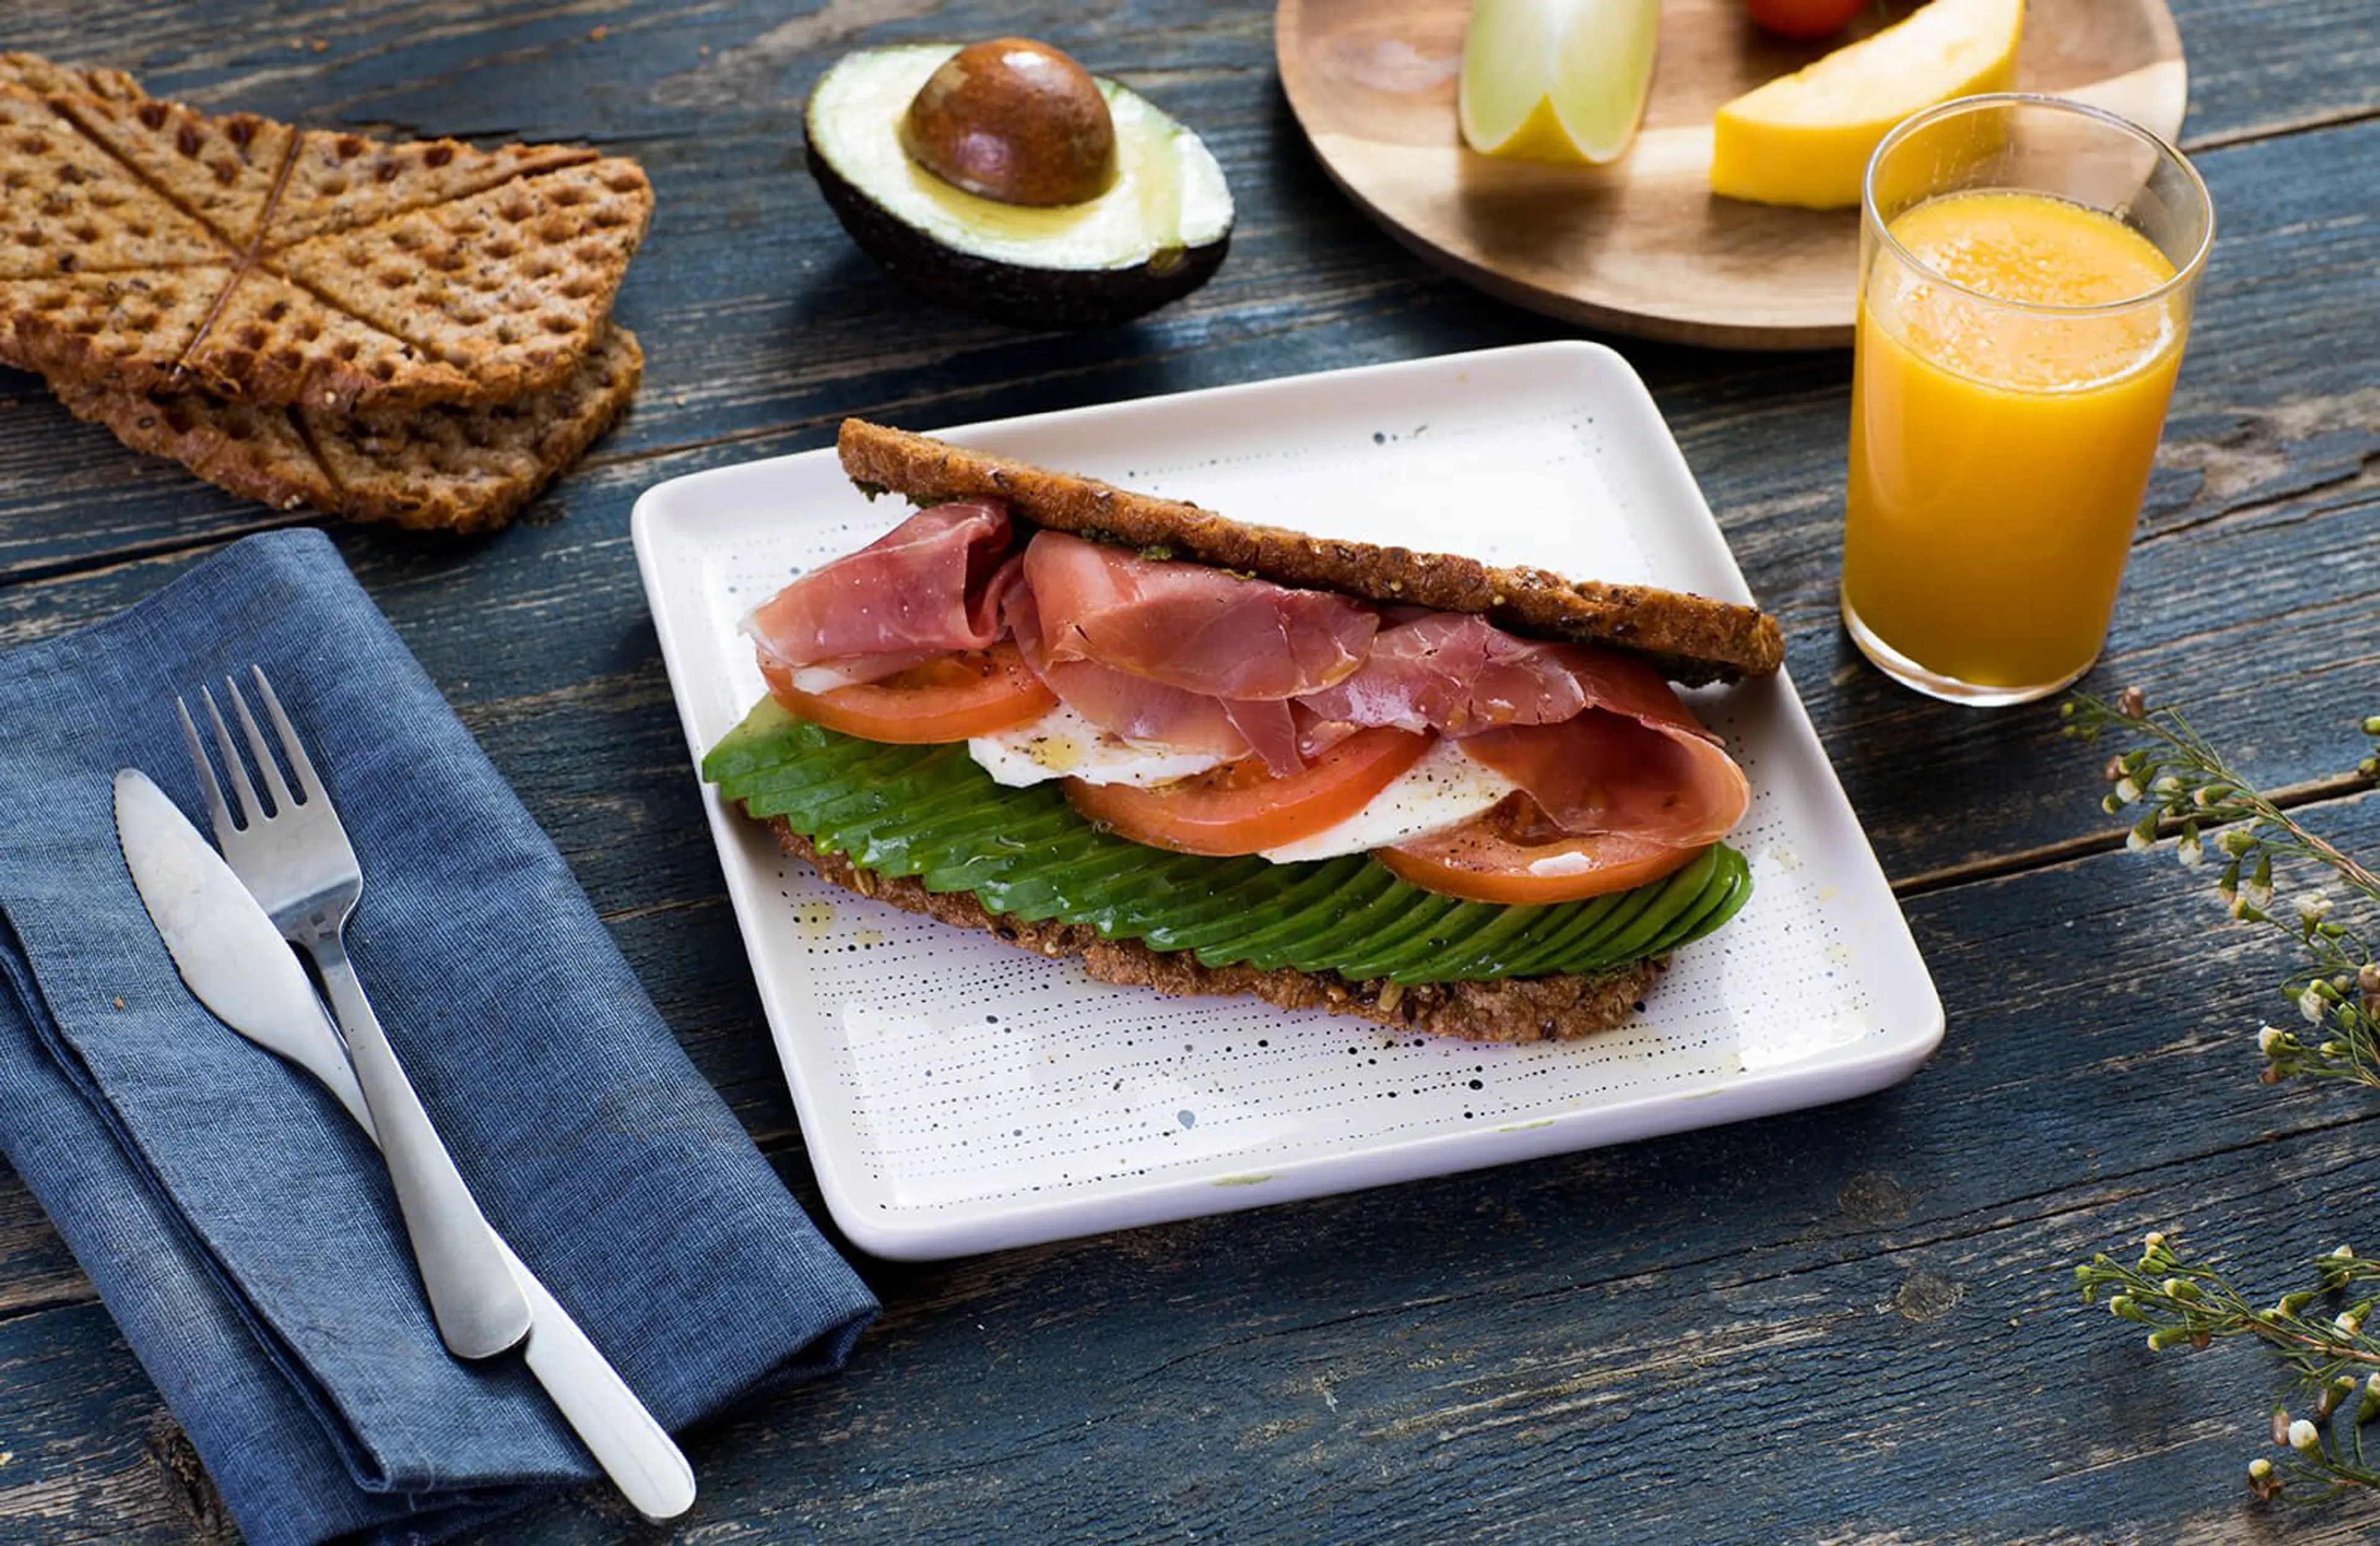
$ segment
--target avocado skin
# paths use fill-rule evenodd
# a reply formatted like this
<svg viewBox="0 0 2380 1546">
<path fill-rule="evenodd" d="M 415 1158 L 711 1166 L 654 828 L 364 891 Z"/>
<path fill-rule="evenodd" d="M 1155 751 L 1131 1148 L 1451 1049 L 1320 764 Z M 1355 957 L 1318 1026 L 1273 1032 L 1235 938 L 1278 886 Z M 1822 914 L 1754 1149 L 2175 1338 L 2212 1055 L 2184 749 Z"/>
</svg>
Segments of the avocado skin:
<svg viewBox="0 0 2380 1546">
<path fill-rule="evenodd" d="M 1135 318 L 1192 292 L 1210 277 L 1229 251 L 1230 231 L 1205 246 L 1182 249 L 1161 269 L 1155 260 L 1129 269 L 1076 270 L 1033 267 L 991 260 L 951 248 L 890 214 L 825 161 L 813 143 L 805 143 L 808 165 L 842 225 L 858 246 L 917 291 L 936 301 L 1014 327 L 1035 330 L 1082 330 L 1111 326 Z"/>
</svg>

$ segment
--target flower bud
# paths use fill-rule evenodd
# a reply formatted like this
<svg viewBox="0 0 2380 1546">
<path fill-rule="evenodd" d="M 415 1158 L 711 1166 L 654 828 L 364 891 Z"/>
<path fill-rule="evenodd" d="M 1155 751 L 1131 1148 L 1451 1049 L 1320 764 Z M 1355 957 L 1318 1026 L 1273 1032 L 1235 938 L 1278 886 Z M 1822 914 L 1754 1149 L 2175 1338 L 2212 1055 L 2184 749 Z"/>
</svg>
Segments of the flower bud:
<svg viewBox="0 0 2380 1546">
<path fill-rule="evenodd" d="M 2300 895 L 2294 903 L 2300 921 L 2309 925 L 2319 922 L 2328 914 L 2333 905 L 2330 897 L 2324 891 L 2316 890 Z"/>
<path fill-rule="evenodd" d="M 2310 985 L 2296 996 L 2296 1002 L 2302 1018 L 2311 1024 L 2321 1025 L 2328 1012 L 2326 1000 L 2317 985 Z"/>
<path fill-rule="evenodd" d="M 2287 1443 L 2293 1449 L 2303 1454 L 2314 1453 L 2320 1449 L 2320 1432 L 2313 1422 L 2301 1419 L 2289 1423 L 2287 1432 Z"/>
<path fill-rule="evenodd" d="M 2116 702 L 2117 712 L 2125 718 L 2136 720 L 2144 719 L 2148 711 L 2144 693 L 2136 686 L 2128 686 L 2119 693 Z"/>
<path fill-rule="evenodd" d="M 2260 1026 L 2257 1043 L 2260 1053 L 2269 1059 L 2289 1049 L 2292 1044 L 2292 1038 L 2284 1031 L 2268 1023 Z"/>
<path fill-rule="evenodd" d="M 2184 828 L 2182 835 L 2177 845 L 2176 855 L 2178 862 L 2185 868 L 2196 868 L 2203 863 L 2204 855 L 2204 845 L 2194 824 L 2187 824 Z"/>
<path fill-rule="evenodd" d="M 2380 737 L 2380 715 L 2374 715 L 2362 720 L 2360 727 L 2362 732 L 2368 736 Z"/>
</svg>

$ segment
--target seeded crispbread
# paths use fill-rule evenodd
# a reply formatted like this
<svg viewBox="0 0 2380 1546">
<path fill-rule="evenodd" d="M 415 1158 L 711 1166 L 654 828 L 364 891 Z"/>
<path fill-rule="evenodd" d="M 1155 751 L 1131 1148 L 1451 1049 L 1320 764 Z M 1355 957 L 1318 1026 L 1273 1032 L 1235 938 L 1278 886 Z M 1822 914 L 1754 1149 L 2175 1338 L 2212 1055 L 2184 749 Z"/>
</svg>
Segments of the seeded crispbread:
<svg viewBox="0 0 2380 1546">
<path fill-rule="evenodd" d="M 199 393 L 141 394 L 71 383 L 56 384 L 58 396 L 77 417 L 106 425 L 128 447 L 176 460 L 210 483 L 281 508 L 306 506 L 363 521 L 390 521 L 407 527 L 474 532 L 499 526 L 618 418 L 635 394 L 643 357 L 632 332 L 612 326 L 561 385 L 506 405 L 338 414 L 315 406 L 266 406 Z"/>
<path fill-rule="evenodd" d="M 304 133 L 277 206 L 266 249 L 268 253 L 320 236 L 341 233 L 418 209 L 468 198 L 501 185 L 597 161 L 601 153 L 589 147 L 564 145 L 511 145 L 486 151 L 449 139 L 386 144 L 349 133 L 312 130 Z"/>
<path fill-rule="evenodd" d="M 205 223 L 233 252 L 248 249 L 259 239 L 296 143 L 297 132 L 288 126 L 246 112 L 215 117 L 181 103 L 155 98 L 102 97 L 54 91 L 42 98 L 61 120 L 133 170 L 169 205 Z"/>
<path fill-rule="evenodd" d="M 53 378 L 96 381 L 148 375 L 150 364 L 160 350 L 183 351 L 198 339 L 232 272 L 226 264 L 0 279 L 0 363 L 40 371 Z"/>
<path fill-rule="evenodd" d="M 76 273 L 121 272 L 225 261 L 225 255 L 204 225 L 157 201 L 123 163 L 74 131 L 44 102 L 23 92 L 0 90 L 0 279 L 25 280 Z"/>
<path fill-rule="evenodd" d="M 359 229 L 325 236 L 275 251 L 270 261 L 309 290 L 350 314 L 433 353 L 421 368 L 426 376 L 441 366 L 465 373 L 477 390 L 433 392 L 438 401 L 499 401 L 540 389 L 565 376 L 590 344 L 642 234 L 650 205 L 650 187 L 634 163 L 606 158 L 516 179 L 461 199 L 394 215 Z"/>
<path fill-rule="evenodd" d="M 1774 672 L 1783 661 L 1782 636 L 1774 619 L 1754 608 L 1654 587 L 1571 580 L 1543 570 L 1492 566 L 1450 555 L 1335 539 L 1235 522 L 1190 503 L 1148 496 L 855 419 L 842 424 L 838 450 L 845 474 L 864 487 L 894 491 L 920 504 L 995 496 L 1033 524 L 1143 549 L 1161 549 L 1221 568 L 1256 574 L 1281 583 L 1335 589 L 1378 602 L 1471 612 L 1536 635 L 1622 648 L 1652 659 L 1673 682 L 1694 685 Z"/>
<path fill-rule="evenodd" d="M 13 276 L 0 268 L 0 358 L 89 384 L 132 392 L 204 391 L 259 403 L 371 408 L 504 402 L 560 384 L 591 346 L 650 213 L 650 187 L 634 163 L 577 147 L 521 146 L 483 152 L 445 141 L 395 145 L 324 131 L 301 132 L 251 114 L 216 115 L 140 94 L 137 82 L 115 72 L 67 70 L 26 54 L 0 55 L 0 97 L 26 124 L 0 131 L 0 184 L 11 188 L 55 186 L 61 163 L 106 173 L 123 211 L 89 238 L 40 228 L 32 241 L 45 256 L 64 239 L 108 248 L 107 272 L 152 280 L 170 269 L 188 283 L 221 281 L 188 328 L 188 306 L 121 308 L 114 291 L 60 283 L 55 262 Z M 137 244 L 171 239 L 182 245 L 149 254 Z"/>
</svg>

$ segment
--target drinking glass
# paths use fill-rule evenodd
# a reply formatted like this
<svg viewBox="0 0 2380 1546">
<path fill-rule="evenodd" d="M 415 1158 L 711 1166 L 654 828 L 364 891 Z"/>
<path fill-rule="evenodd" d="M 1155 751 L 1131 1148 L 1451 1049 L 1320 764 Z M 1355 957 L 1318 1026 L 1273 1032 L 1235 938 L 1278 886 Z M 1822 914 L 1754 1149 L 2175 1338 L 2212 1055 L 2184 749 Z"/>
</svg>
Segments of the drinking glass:
<svg viewBox="0 0 2380 1546">
<path fill-rule="evenodd" d="M 1887 674 L 1925 694 L 1980 707 L 2027 702 L 2057 692 L 2083 674 L 2102 648 L 2181 356 L 2215 221 L 2204 182 L 2180 154 L 2147 130 L 2095 106 L 2010 92 L 1954 100 L 1907 119 L 1879 145 L 1865 172 L 1841 599 L 1843 622 L 1858 647 Z"/>
</svg>

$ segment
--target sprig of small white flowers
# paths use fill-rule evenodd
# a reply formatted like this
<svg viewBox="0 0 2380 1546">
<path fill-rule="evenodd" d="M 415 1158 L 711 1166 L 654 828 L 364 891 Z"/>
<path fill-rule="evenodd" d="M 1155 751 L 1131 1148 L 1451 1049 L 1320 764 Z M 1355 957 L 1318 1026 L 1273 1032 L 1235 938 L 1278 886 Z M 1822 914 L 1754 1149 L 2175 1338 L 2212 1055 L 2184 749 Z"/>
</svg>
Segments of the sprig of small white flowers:
<svg viewBox="0 0 2380 1546">
<path fill-rule="evenodd" d="M 2170 835 L 2179 863 L 2193 870 L 2219 859 L 2216 893 L 2232 919 L 2277 929 L 2297 945 L 2305 963 L 2283 980 L 2281 990 L 2309 1032 L 2262 1023 L 2256 1035 L 2266 1084 L 2295 1075 L 2346 1079 L 2380 1089 L 2380 963 L 2368 941 L 2340 916 L 2328 889 L 2307 889 L 2277 907 L 2275 860 L 2289 869 L 2318 864 L 2366 903 L 2380 902 L 2380 876 L 2312 831 L 2235 771 L 2176 709 L 2150 709 L 2139 689 L 2127 689 L 2113 706 L 2082 695 L 2063 706 L 2067 735 L 2092 742 L 2112 729 L 2143 743 L 2107 762 L 2105 809 L 2115 815 L 2138 811 L 2126 842 L 2135 852 L 2154 851 Z M 2363 1430 L 2380 1416 L 2380 1343 L 2363 1333 L 2380 1296 L 2346 1300 L 2356 1285 L 2380 1282 L 2380 1267 L 2342 1246 L 2313 1262 L 2316 1286 L 2260 1308 L 2215 1270 L 2183 1259 L 2165 1233 L 2151 1232 L 2136 1263 L 2119 1262 L 2103 1253 L 2075 1270 L 2083 1298 L 2148 1329 L 2149 1348 L 2204 1347 L 2219 1337 L 2252 1336 L 2273 1347 L 2313 1403 L 2312 1417 L 2293 1417 L 2285 1404 L 2272 1409 L 2270 1439 L 2286 1452 L 2282 1465 L 2260 1455 L 2248 1467 L 2248 1485 L 2260 1500 L 2278 1497 L 2292 1478 L 2327 1492 L 2380 1488 L 2380 1461 L 2366 1457 Z M 2358 725 L 2375 744 L 2355 770 L 2362 779 L 2380 778 L 2380 714 Z"/>
<path fill-rule="evenodd" d="M 2362 1330 L 2380 1299 L 2369 1296 L 2343 1303 L 2358 1286 L 2380 1281 L 2380 1262 L 2366 1261 L 2344 1244 L 2312 1263 L 2316 1287 L 2285 1295 L 2270 1306 L 2259 1306 L 2239 1292 L 2220 1272 L 2183 1257 L 2167 1234 L 2150 1232 L 2135 1262 L 2119 1262 L 2103 1252 L 2075 1270 L 2084 1301 L 2104 1302 L 2115 1316 L 2149 1328 L 2146 1342 L 2152 1352 L 2182 1346 L 2203 1348 L 2221 1337 L 2252 1336 L 2274 1349 L 2296 1375 L 2296 1389 L 2312 1399 L 2311 1416 L 2294 1416 L 2286 1403 L 2275 1405 L 2270 1416 L 2270 1442 L 2286 1452 L 2279 1466 L 2269 1456 L 2256 1455 L 2247 1467 L 2249 1487 L 2261 1500 L 2277 1498 L 2293 1480 L 2328 1493 L 2353 1489 L 2380 1489 L 2380 1456 L 2366 1452 L 2365 1431 L 2380 1415 L 2380 1344 Z"/>
<path fill-rule="evenodd" d="M 2150 709 L 2138 689 L 2127 689 L 2113 706 L 2082 695 L 2064 705 L 2065 734 L 2088 742 L 2114 730 L 2143 743 L 2109 759 L 2103 771 L 2111 787 L 2101 803 L 2112 815 L 2135 814 L 2126 843 L 2136 852 L 2152 852 L 2169 835 L 2180 864 L 2194 869 L 2218 859 L 2217 895 L 2232 919 L 2276 928 L 2300 948 L 2304 963 L 2281 983 L 2281 991 L 2308 1032 L 2263 1023 L 2257 1035 L 2267 1083 L 2294 1075 L 2349 1079 L 2380 1089 L 2380 965 L 2371 942 L 2340 917 L 2330 890 L 2312 888 L 2277 904 L 2275 860 L 2318 864 L 2367 903 L 2380 902 L 2380 876 L 2308 828 L 2233 769 L 2177 709 Z M 2362 779 L 2380 777 L 2380 714 L 2361 720 L 2360 731 L 2376 743 L 2357 767 Z"/>
</svg>

